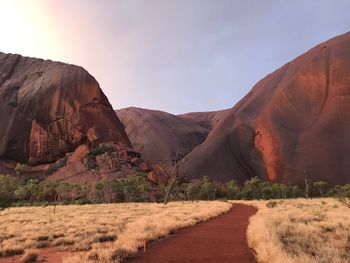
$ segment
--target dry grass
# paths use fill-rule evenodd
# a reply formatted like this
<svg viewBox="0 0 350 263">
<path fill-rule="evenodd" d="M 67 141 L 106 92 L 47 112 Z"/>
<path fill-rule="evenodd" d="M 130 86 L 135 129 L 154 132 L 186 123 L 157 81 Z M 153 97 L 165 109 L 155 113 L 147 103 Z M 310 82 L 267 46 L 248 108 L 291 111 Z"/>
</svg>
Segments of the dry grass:
<svg viewBox="0 0 350 263">
<path fill-rule="evenodd" d="M 247 234 L 249 246 L 255 250 L 259 262 L 266 263 L 350 263 L 350 209 L 335 199 L 328 198 L 311 200 L 301 199 L 278 201 L 276 206 L 270 201 L 244 201 L 239 203 L 250 204 L 260 209 L 256 215 L 250 218 Z"/>
<path fill-rule="evenodd" d="M 55 215 L 52 207 L 11 208 L 0 212 L 0 256 L 8 256 L 12 253 L 20 254 L 27 250 L 45 247 L 53 244 L 61 249 L 73 251 L 85 251 L 76 253 L 72 257 L 64 259 L 64 263 L 80 262 L 119 262 L 127 256 L 136 252 L 138 248 L 142 246 L 144 240 L 153 240 L 167 235 L 177 230 L 217 216 L 229 210 L 232 205 L 224 202 L 201 202 L 174 202 L 167 205 L 151 203 L 137 203 L 71 206 L 57 206 Z"/>
<path fill-rule="evenodd" d="M 36 261 L 38 257 L 38 255 L 36 251 L 28 250 L 30 251 L 26 251 L 26 252 L 22 257 L 20 261 L 22 263 L 31 263 L 36 262 Z"/>
</svg>

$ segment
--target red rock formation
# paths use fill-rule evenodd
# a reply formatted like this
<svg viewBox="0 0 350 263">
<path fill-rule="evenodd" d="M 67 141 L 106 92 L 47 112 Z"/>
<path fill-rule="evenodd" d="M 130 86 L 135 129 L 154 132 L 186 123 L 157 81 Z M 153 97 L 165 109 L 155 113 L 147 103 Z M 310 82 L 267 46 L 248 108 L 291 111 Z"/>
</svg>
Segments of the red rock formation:
<svg viewBox="0 0 350 263">
<path fill-rule="evenodd" d="M 187 153 L 204 141 L 209 131 L 209 129 L 203 127 L 195 121 L 189 118 L 185 118 L 160 111 L 151 110 L 136 108 L 132 107 L 115 111 L 124 125 L 127 135 L 128 135 L 135 150 L 141 153 L 142 158 L 146 161 L 155 164 L 159 164 L 170 165 L 175 157 L 177 153 Z"/>
<path fill-rule="evenodd" d="M 63 181 L 71 183 L 94 185 L 97 182 L 103 179 L 107 180 L 111 180 L 120 178 L 124 178 L 128 176 L 137 174 L 146 176 L 153 168 L 142 160 L 139 153 L 131 149 L 116 144 L 106 143 L 108 144 L 99 145 L 99 148 L 105 148 L 106 151 L 96 152 L 92 151 L 93 155 L 83 146 L 78 147 L 74 153 L 69 153 L 67 163 L 45 178 L 50 181 Z M 155 167 L 156 175 L 160 177 L 157 167 Z M 44 167 L 46 171 L 50 167 Z"/>
<path fill-rule="evenodd" d="M 306 174 L 309 180 L 321 180 L 333 183 L 349 183 L 350 160 L 350 32 L 322 43 L 259 81 L 253 88 L 239 103 L 226 113 L 225 117 L 217 124 L 208 136 L 205 142 L 197 147 L 187 156 L 186 161 L 181 170 L 182 174 L 190 178 L 196 178 L 208 175 L 217 180 L 226 181 L 233 179 L 243 181 L 253 176 L 258 176 L 272 181 L 302 183 Z"/>
<path fill-rule="evenodd" d="M 76 161 L 80 161 L 89 154 L 90 151 L 89 150 L 87 146 L 83 144 L 84 145 L 80 145 L 74 152 L 68 156 L 67 164 L 72 163 Z"/>
<path fill-rule="evenodd" d="M 224 118 L 225 114 L 230 110 L 219 110 L 221 111 L 205 112 L 194 112 L 178 115 L 180 117 L 184 118 L 189 119 L 196 122 L 205 128 L 209 130 L 211 130 L 218 124 L 220 120 Z"/>
<path fill-rule="evenodd" d="M 120 122 L 96 80 L 86 71 L 80 67 L 52 61 L 24 57 L 17 55 L 0 53 L 0 154 L 1 158 L 32 164 L 37 164 L 54 161 L 83 144 L 90 146 L 96 145 L 101 142 L 115 141 L 130 147 L 130 142 Z"/>
</svg>

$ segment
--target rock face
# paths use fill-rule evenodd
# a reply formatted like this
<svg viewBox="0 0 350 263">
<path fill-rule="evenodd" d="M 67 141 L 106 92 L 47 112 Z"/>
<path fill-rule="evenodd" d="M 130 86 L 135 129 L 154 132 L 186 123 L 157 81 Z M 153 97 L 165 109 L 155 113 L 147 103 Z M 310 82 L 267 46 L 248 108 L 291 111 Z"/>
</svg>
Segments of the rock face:
<svg viewBox="0 0 350 263">
<path fill-rule="evenodd" d="M 83 144 L 90 146 L 96 145 L 101 142 L 113 141 L 129 146 L 131 145 L 120 122 L 96 80 L 86 71 L 80 67 L 52 61 L 25 57 L 18 55 L 0 53 L 0 153 L 0 157 L 32 165 L 54 161 Z"/>
<path fill-rule="evenodd" d="M 209 132 L 209 129 L 202 126 L 197 122 L 189 118 L 185 118 L 160 111 L 137 108 L 132 107 L 115 111 L 124 125 L 125 129 L 134 149 L 141 153 L 142 158 L 146 161 L 153 164 L 161 164 L 170 165 L 175 157 L 177 153 L 181 154 L 190 152 L 193 148 L 203 142 Z"/>
<path fill-rule="evenodd" d="M 256 84 L 253 88 L 239 103 L 227 112 L 225 117 L 214 127 L 204 143 L 197 147 L 186 157 L 186 161 L 181 170 L 182 174 L 190 178 L 196 178 L 208 175 L 217 180 L 224 181 L 235 179 L 241 182 L 253 176 L 257 176 L 272 181 L 302 183 L 305 176 L 310 180 L 322 180 L 333 184 L 349 183 L 350 157 L 350 32 L 323 43 L 319 45 L 267 76 Z"/>
<path fill-rule="evenodd" d="M 194 112 L 178 115 L 180 117 L 192 120 L 196 122 L 205 128 L 209 130 L 213 129 L 215 125 L 217 125 L 220 120 L 223 119 L 226 114 L 229 110 L 219 110 L 221 111 L 205 112 Z"/>
</svg>

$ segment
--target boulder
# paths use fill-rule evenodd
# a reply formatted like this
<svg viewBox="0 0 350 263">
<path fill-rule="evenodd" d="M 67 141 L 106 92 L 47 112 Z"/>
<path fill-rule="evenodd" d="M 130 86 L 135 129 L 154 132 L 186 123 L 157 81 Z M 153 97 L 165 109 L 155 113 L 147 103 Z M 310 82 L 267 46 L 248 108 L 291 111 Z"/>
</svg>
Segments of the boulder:
<svg viewBox="0 0 350 263">
<path fill-rule="evenodd" d="M 82 144 L 77 148 L 76 149 L 68 158 L 67 163 L 73 163 L 71 162 L 79 161 L 83 160 L 84 157 L 89 154 L 90 151 L 86 145 Z"/>
</svg>

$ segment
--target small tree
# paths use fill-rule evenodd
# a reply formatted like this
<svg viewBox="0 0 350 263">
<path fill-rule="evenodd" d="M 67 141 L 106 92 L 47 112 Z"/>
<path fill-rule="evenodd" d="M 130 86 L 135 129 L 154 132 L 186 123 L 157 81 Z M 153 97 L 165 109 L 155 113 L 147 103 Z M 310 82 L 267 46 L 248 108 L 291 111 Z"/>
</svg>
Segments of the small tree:
<svg viewBox="0 0 350 263">
<path fill-rule="evenodd" d="M 313 183 L 313 186 L 317 192 L 318 195 L 322 197 L 323 197 L 324 193 L 325 193 L 328 187 L 328 184 L 326 182 L 320 181 L 318 181 Z"/>
<path fill-rule="evenodd" d="M 226 184 L 227 188 L 227 197 L 230 199 L 239 199 L 240 197 L 240 189 L 237 182 L 238 181 L 232 180 Z"/>
<path fill-rule="evenodd" d="M 13 200 L 13 196 L 8 192 L 4 192 L 0 191 L 0 210 L 2 210 L 3 209 L 11 206 Z"/>
<path fill-rule="evenodd" d="M 291 189 L 293 198 L 295 198 L 303 195 L 302 189 L 297 186 L 292 186 Z"/>
<path fill-rule="evenodd" d="M 17 163 L 15 168 L 15 172 L 17 176 L 18 178 L 26 168 L 27 166 L 25 164 Z"/>
<path fill-rule="evenodd" d="M 242 197 L 249 200 L 253 199 L 257 199 L 261 198 L 260 192 L 261 184 L 262 180 L 257 177 L 252 177 L 252 178 L 246 181 L 245 182 L 242 191 Z"/>
<path fill-rule="evenodd" d="M 177 153 L 175 158 L 173 161 L 173 174 L 169 182 L 168 187 L 164 200 L 164 202 L 165 206 L 168 202 L 174 186 L 176 181 L 179 177 L 179 169 L 180 167 L 183 163 L 183 159 L 185 156 L 185 154 L 183 153 L 181 154 Z"/>
<path fill-rule="evenodd" d="M 304 171 L 304 177 L 305 191 L 305 198 L 309 198 L 309 184 L 307 176 L 306 171 Z"/>
<path fill-rule="evenodd" d="M 186 192 L 187 199 L 192 200 L 192 202 L 197 199 L 199 198 L 199 194 L 201 189 L 200 185 L 191 183 L 190 183 L 187 185 Z"/>
<path fill-rule="evenodd" d="M 14 197 L 22 202 L 25 201 L 29 200 L 30 196 L 30 192 L 27 186 L 26 185 L 22 185 L 18 187 L 14 192 Z"/>
<path fill-rule="evenodd" d="M 209 177 L 208 176 L 204 176 L 202 182 L 200 189 L 200 198 L 203 199 L 209 200 L 215 198 L 216 187 Z"/>
</svg>

